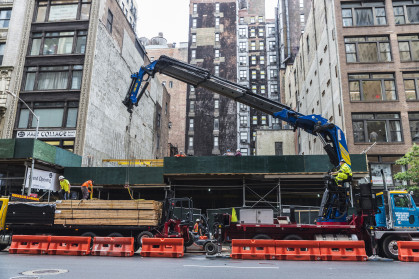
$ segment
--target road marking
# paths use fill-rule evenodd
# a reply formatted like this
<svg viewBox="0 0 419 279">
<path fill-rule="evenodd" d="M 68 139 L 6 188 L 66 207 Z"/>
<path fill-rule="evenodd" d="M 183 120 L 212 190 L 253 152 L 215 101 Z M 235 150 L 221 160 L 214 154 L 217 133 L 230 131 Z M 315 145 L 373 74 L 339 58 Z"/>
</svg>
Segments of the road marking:
<svg viewBox="0 0 419 279">
<path fill-rule="evenodd" d="M 246 269 L 279 269 L 279 267 L 248 267 L 230 266 L 214 266 L 196 265 L 184 265 L 184 267 L 194 267 L 211 268 L 229 268 Z"/>
</svg>

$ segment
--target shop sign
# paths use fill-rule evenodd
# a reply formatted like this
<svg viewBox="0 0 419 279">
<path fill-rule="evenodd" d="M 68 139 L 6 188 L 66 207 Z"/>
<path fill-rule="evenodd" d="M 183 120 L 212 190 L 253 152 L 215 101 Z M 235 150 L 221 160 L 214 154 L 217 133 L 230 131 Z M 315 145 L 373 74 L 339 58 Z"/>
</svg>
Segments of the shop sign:
<svg viewBox="0 0 419 279">
<path fill-rule="evenodd" d="M 48 138 L 75 138 L 76 134 L 76 130 L 51 130 L 49 131 L 38 131 L 38 135 L 37 138 L 45 139 Z M 32 130 L 30 131 L 18 131 L 16 135 L 16 138 L 35 138 L 35 136 L 36 132 Z"/>
</svg>

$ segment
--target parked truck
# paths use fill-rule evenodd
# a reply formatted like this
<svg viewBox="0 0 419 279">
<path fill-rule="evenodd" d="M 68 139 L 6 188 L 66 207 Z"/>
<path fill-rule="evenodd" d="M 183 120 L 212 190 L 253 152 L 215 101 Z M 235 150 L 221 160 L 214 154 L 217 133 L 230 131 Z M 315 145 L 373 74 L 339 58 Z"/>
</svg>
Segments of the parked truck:
<svg viewBox="0 0 419 279">
<path fill-rule="evenodd" d="M 371 184 L 361 184 L 358 188 L 353 188 L 351 177 L 344 181 L 343 187 L 338 187 L 331 175 L 325 175 L 325 189 L 316 225 L 304 224 L 298 224 L 280 219 L 274 219 L 268 224 L 259 223 L 231 222 L 231 215 L 219 215 L 214 234 L 220 243 L 236 238 L 308 239 L 361 239 L 365 241 L 369 253 L 375 253 L 377 247 L 379 253 L 390 258 L 397 258 L 397 240 L 412 240 L 419 237 L 419 214 L 411 195 L 405 191 L 385 191 L 376 195 L 371 192 Z M 141 67 L 138 73 L 131 74 L 132 82 L 123 103 L 131 114 L 134 107 L 138 105 L 150 81 L 158 72 L 187 83 L 191 86 L 204 88 L 263 112 L 288 123 L 296 130 L 300 129 L 318 137 L 322 143 L 325 151 L 335 169 L 329 171 L 329 174 L 338 169 L 341 159 L 351 167 L 351 162 L 344 133 L 339 127 L 317 114 L 305 115 L 283 104 L 253 93 L 251 89 L 214 75 L 209 71 L 177 60 L 163 55 L 148 65 Z M 206 253 L 213 253 L 217 251 L 215 243 L 209 242 L 205 244 Z M 403 206 L 399 205 L 403 200 Z"/>
<path fill-rule="evenodd" d="M 183 210 L 190 213 L 192 206 L 192 201 L 188 198 L 168 198 L 164 202 L 135 200 L 111 201 L 107 200 L 77 200 L 57 201 L 52 203 L 30 202 L 10 202 L 8 197 L 2 197 L 0 201 L 0 251 L 6 248 L 11 243 L 13 234 L 37 235 L 41 234 L 52 235 L 81 236 L 111 236 L 116 237 L 127 236 L 134 237 L 135 251 L 140 247 L 144 237 L 168 237 L 183 238 L 186 247 L 192 245 L 194 240 L 189 228 L 193 225 L 192 214 L 182 214 Z M 181 213 L 175 216 L 175 210 Z"/>
</svg>

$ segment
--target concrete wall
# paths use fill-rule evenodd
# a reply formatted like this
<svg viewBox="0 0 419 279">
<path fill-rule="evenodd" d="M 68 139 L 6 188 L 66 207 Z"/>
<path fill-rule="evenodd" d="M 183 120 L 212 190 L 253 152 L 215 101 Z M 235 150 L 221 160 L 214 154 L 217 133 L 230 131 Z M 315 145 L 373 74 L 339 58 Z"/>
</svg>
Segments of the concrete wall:
<svg viewBox="0 0 419 279">
<path fill-rule="evenodd" d="M 256 155 L 261 156 L 271 155 L 275 155 L 275 142 L 282 142 L 283 154 L 281 155 L 296 155 L 295 151 L 294 134 L 293 130 L 256 130 Z"/>
</svg>

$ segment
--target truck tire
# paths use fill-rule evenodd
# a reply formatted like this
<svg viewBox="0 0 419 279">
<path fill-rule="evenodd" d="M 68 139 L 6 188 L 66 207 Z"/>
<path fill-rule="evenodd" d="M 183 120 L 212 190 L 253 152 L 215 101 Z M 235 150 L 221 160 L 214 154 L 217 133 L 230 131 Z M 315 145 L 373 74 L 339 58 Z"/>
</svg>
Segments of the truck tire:
<svg viewBox="0 0 419 279">
<path fill-rule="evenodd" d="M 272 239 L 271 237 L 265 234 L 257 234 L 257 235 L 252 238 L 255 239 L 269 239 L 267 240 Z"/>
<path fill-rule="evenodd" d="M 382 249 L 384 253 L 388 258 L 396 260 L 398 259 L 398 250 L 397 241 L 401 239 L 398 236 L 394 235 L 389 235 L 383 240 L 382 245 Z"/>
<path fill-rule="evenodd" d="M 282 239 L 285 240 L 302 240 L 304 239 L 300 236 L 295 234 L 291 234 L 286 236 Z"/>
<path fill-rule="evenodd" d="M 183 246 L 187 247 L 191 246 L 194 242 L 194 236 L 192 232 L 190 230 L 189 233 L 189 240 L 183 244 L 185 245 Z"/>
<path fill-rule="evenodd" d="M 153 238 L 154 236 L 151 232 L 147 231 L 144 231 L 140 233 L 137 238 L 137 242 L 140 248 L 141 246 L 142 248 L 142 239 L 145 238 Z"/>
<path fill-rule="evenodd" d="M 216 244 L 212 242 L 208 242 L 204 245 L 204 249 L 207 255 L 214 255 L 218 252 L 218 248 Z"/>
<path fill-rule="evenodd" d="M 115 232 L 110 234 L 109 233 L 108 237 L 122 237 L 124 236 L 120 233 Z"/>
</svg>

